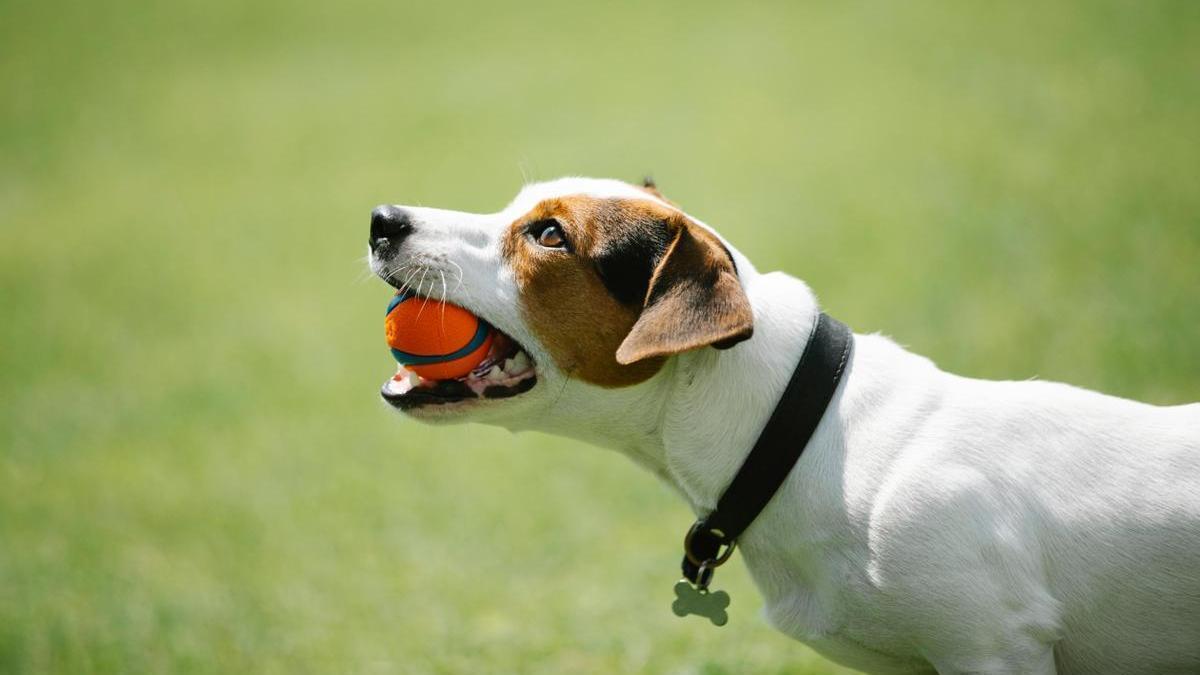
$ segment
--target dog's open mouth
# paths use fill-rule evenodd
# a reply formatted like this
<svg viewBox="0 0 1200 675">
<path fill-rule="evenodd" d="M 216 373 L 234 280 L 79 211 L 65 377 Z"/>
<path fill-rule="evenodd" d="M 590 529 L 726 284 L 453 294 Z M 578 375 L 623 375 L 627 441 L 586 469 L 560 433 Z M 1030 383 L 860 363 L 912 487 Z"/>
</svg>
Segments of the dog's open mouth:
<svg viewBox="0 0 1200 675">
<path fill-rule="evenodd" d="M 381 396 L 389 403 L 399 409 L 405 410 L 431 405 L 456 403 L 476 399 L 498 399 L 516 396 L 533 388 L 537 380 L 534 361 L 516 340 L 493 327 L 494 334 L 491 347 L 482 362 L 465 376 L 447 379 L 428 379 L 400 365 L 396 374 L 382 385 Z"/>
</svg>

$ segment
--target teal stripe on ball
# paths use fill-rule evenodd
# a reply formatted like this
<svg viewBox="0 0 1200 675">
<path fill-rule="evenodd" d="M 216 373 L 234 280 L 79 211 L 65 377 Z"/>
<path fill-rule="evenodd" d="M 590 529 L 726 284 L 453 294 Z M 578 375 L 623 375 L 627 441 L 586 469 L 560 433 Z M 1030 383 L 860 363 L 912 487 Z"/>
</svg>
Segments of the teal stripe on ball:
<svg viewBox="0 0 1200 675">
<path fill-rule="evenodd" d="M 466 356 L 482 345 L 491 329 L 490 325 L 480 318 L 476 332 L 467 345 L 449 354 L 441 355 L 421 355 L 411 354 L 391 347 L 394 358 L 403 365 L 417 366 L 451 361 Z"/>
</svg>

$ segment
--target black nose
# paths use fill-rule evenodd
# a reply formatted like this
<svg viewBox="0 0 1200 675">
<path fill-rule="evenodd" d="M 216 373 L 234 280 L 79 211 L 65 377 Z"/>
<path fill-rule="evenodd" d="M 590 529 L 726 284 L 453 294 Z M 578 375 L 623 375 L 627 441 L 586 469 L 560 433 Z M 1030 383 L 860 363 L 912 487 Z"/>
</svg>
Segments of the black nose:
<svg viewBox="0 0 1200 675">
<path fill-rule="evenodd" d="M 373 250 L 386 245 L 396 246 L 414 230 L 410 213 L 399 207 L 388 205 L 382 205 L 372 210 L 371 218 L 369 244 Z"/>
</svg>

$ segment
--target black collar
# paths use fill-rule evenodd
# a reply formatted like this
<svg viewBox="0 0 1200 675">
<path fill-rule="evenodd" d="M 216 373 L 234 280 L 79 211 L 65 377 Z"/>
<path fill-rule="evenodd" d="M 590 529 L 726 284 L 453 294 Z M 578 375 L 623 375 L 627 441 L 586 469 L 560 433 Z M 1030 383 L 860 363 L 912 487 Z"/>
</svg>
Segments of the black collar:
<svg viewBox="0 0 1200 675">
<path fill-rule="evenodd" d="M 821 420 L 838 386 L 851 350 L 853 335 L 847 326 L 823 313 L 819 313 L 815 326 L 789 382 L 759 438 L 719 500 L 716 509 L 694 522 L 685 539 L 682 567 L 685 578 L 705 590 L 711 580 L 714 568 L 725 562 L 731 555 L 737 539 L 770 501 L 801 455 Z"/>
</svg>

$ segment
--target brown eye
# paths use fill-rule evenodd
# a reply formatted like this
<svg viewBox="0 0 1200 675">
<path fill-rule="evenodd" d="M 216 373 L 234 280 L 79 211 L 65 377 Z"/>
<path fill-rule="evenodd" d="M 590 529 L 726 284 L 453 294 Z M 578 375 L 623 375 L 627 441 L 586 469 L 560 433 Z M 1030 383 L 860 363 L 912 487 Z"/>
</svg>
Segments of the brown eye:
<svg viewBox="0 0 1200 675">
<path fill-rule="evenodd" d="M 540 227 L 532 232 L 538 245 L 548 248 L 566 248 L 566 240 L 560 225 L 556 222 L 552 221 L 548 221 L 540 224 Z"/>
</svg>

